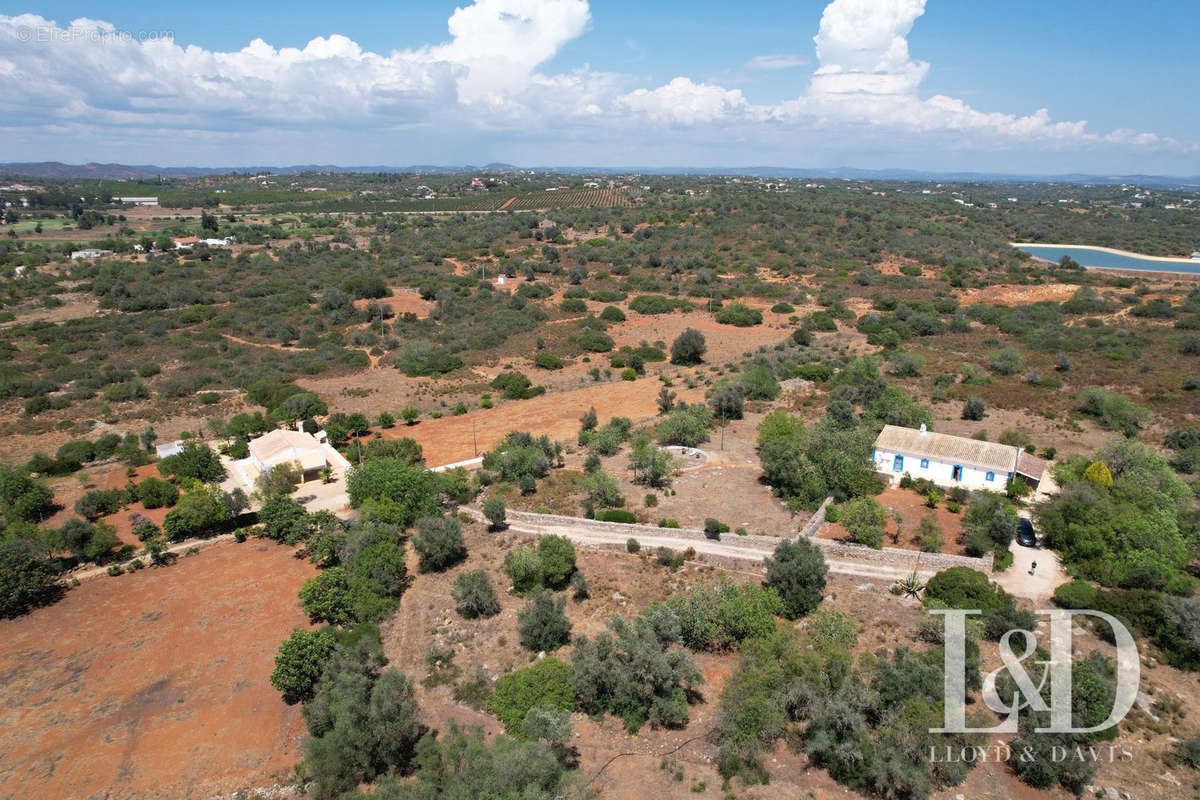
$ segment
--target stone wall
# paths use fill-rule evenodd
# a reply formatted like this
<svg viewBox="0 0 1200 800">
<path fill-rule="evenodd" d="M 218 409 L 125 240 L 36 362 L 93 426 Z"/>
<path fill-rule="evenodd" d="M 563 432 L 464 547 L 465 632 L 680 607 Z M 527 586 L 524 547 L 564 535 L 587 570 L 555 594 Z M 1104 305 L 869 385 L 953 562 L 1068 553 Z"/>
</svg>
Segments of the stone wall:
<svg viewBox="0 0 1200 800">
<path fill-rule="evenodd" d="M 509 522 L 517 522 L 532 526 L 561 526 L 582 527 L 622 534 L 630 538 L 645 537 L 649 542 L 657 535 L 685 539 L 706 540 L 704 530 L 681 528 L 666 528 L 634 523 L 621 523 L 550 514 L 542 514 L 509 510 L 506 515 Z M 720 540 L 772 550 L 781 541 L 781 537 L 766 536 L 749 534 L 743 535 L 723 533 Z"/>
<path fill-rule="evenodd" d="M 818 509 L 805 525 L 800 529 L 799 538 L 814 538 L 825 521 L 827 508 L 835 499 L 831 496 L 825 499 Z"/>
<path fill-rule="evenodd" d="M 948 554 L 931 553 L 895 548 L 884 548 L 877 550 L 861 545 L 813 537 L 810 541 L 821 548 L 827 557 L 866 560 L 879 564 L 917 569 L 938 571 L 952 567 L 964 566 L 989 574 L 993 571 L 993 555 L 990 553 L 981 558 Z"/>
</svg>

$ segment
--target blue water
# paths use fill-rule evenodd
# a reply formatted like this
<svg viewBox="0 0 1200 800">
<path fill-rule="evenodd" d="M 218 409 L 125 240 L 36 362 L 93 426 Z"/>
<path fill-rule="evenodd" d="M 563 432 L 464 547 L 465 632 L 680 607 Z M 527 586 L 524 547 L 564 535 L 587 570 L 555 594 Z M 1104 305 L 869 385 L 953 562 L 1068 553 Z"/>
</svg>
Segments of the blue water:
<svg viewBox="0 0 1200 800">
<path fill-rule="evenodd" d="M 1090 248 L 1072 248 L 1043 245 L 1016 245 L 1019 249 L 1033 256 L 1055 262 L 1067 255 L 1086 267 L 1200 274 L 1200 260 L 1189 262 L 1168 261 L 1150 258 L 1135 258 Z"/>
</svg>

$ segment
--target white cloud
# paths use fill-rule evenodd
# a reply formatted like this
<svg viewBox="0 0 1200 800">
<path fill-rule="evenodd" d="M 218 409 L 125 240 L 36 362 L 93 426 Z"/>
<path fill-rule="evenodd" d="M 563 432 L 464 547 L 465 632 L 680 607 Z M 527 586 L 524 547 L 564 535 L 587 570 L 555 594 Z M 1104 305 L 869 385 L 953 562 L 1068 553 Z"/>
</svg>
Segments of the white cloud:
<svg viewBox="0 0 1200 800">
<path fill-rule="evenodd" d="M 809 63 L 808 59 L 798 54 L 786 54 L 769 54 L 756 56 L 748 60 L 742 67 L 747 70 L 766 71 L 789 69 L 803 66 Z"/>
<path fill-rule="evenodd" d="M 925 0 L 835 0 L 824 9 L 818 33 L 814 38 L 820 67 L 812 79 L 812 93 L 817 94 L 860 92 L 883 94 L 898 94 L 915 91 L 929 70 L 929 64 L 910 60 L 906 38 L 916 19 L 924 13 Z"/>
<path fill-rule="evenodd" d="M 740 90 L 728 90 L 716 85 L 705 83 L 698 84 L 685 77 L 677 77 L 665 85 L 654 90 L 638 89 L 617 100 L 618 107 L 643 115 L 656 122 L 691 124 L 705 123 L 745 113 L 751 108 Z"/>
<path fill-rule="evenodd" d="M 1045 108 L 1028 115 L 979 111 L 960 98 L 919 93 L 931 65 L 910 55 L 907 37 L 925 10 L 925 0 L 833 0 L 824 9 L 814 41 L 818 62 L 809 82 L 791 99 L 755 105 L 739 90 L 681 75 L 660 86 L 639 87 L 630 76 L 585 67 L 547 75 L 544 66 L 587 30 L 592 21 L 588 0 L 474 0 L 449 16 L 447 41 L 384 54 L 371 52 L 341 34 L 318 37 L 301 48 L 276 48 L 259 38 L 231 53 L 163 40 L 139 41 L 121 35 L 109 23 L 81 18 L 63 26 L 33 14 L 0 17 L 0 131 L 32 150 L 47 136 L 89 158 L 99 143 L 176 140 L 192 149 L 206 137 L 264 148 L 258 159 L 274 159 L 272 133 L 301 151 L 326 130 L 342 145 L 341 153 L 358 154 L 354 142 L 372 142 L 378 153 L 391 134 L 418 129 L 407 141 L 424 149 L 397 160 L 419 160 L 452 144 L 462 151 L 488 152 L 497 133 L 540 154 L 552 142 L 565 161 L 598 163 L 591 153 L 597 144 L 637 161 L 639 153 L 660 152 L 676 164 L 686 160 L 685 152 L 715 152 L 725 164 L 758 157 L 764 146 L 778 159 L 796 163 L 830 142 L 875 146 L 923 148 L 927 152 L 1027 148 L 1118 148 L 1125 152 L 1197 152 L 1198 145 L 1128 129 L 1097 135 L 1082 121 L 1054 121 Z M 788 70 L 807 63 L 802 55 L 782 53 L 756 56 L 743 64 L 743 70 Z"/>
</svg>

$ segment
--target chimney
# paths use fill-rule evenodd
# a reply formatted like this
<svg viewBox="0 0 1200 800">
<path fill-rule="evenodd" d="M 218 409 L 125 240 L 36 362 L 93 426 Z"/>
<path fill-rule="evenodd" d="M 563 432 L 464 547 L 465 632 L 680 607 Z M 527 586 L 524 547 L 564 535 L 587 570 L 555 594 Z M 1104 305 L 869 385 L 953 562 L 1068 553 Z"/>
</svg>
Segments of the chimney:
<svg viewBox="0 0 1200 800">
<path fill-rule="evenodd" d="M 923 434 L 927 432 L 926 424 L 925 423 L 921 423 L 920 427 L 919 432 Z"/>
</svg>

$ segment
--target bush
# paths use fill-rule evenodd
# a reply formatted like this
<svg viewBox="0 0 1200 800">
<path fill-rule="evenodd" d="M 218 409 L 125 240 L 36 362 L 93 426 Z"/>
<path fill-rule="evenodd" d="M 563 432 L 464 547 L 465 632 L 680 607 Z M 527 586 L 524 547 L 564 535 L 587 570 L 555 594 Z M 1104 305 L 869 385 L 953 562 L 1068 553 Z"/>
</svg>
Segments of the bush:
<svg viewBox="0 0 1200 800">
<path fill-rule="evenodd" d="M 486 570 L 478 569 L 460 574 L 455 580 L 452 589 L 452 596 L 455 601 L 458 613 L 468 619 L 494 616 L 500 612 L 500 604 L 490 576 Z"/>
<path fill-rule="evenodd" d="M 822 383 L 827 382 L 833 376 L 833 369 L 829 365 L 820 363 L 809 363 L 798 366 L 794 371 L 793 376 L 806 380 Z"/>
<path fill-rule="evenodd" d="M 397 369 L 410 377 L 436 377 L 462 367 L 464 362 L 458 356 L 443 348 L 436 347 L 426 340 L 411 340 L 401 347 L 394 362 Z"/>
<path fill-rule="evenodd" d="M 173 506 L 178 500 L 179 494 L 177 487 L 169 482 L 150 476 L 137 486 L 138 498 L 144 507 L 148 509 Z"/>
<path fill-rule="evenodd" d="M 1128 437 L 1136 436 L 1137 432 L 1146 425 L 1150 417 L 1150 410 L 1134 403 L 1124 396 L 1098 387 L 1091 387 L 1078 394 L 1077 399 L 1080 403 L 1080 411 L 1096 419 L 1099 424 L 1106 429 L 1116 431 Z"/>
<path fill-rule="evenodd" d="M 939 601 L 947 607 L 957 609 L 976 609 L 987 611 L 1005 606 L 1009 601 L 1001 588 L 991 583 L 986 574 L 968 567 L 952 567 L 937 573 L 927 583 L 925 595 L 926 604 L 934 600 Z"/>
<path fill-rule="evenodd" d="M 571 625 L 564 613 L 566 597 L 543 590 L 532 596 L 525 607 L 518 614 L 518 632 L 521 645 L 532 652 L 550 652 L 568 643 L 570 636 Z"/>
<path fill-rule="evenodd" d="M 640 544 L 635 538 L 629 538 L 626 543 L 626 549 L 627 553 L 634 554 L 638 553 L 641 548 Z"/>
<path fill-rule="evenodd" d="M 687 592 L 674 595 L 662 603 L 653 605 L 645 612 L 660 628 L 678 625 L 679 640 L 690 649 L 720 651 L 734 648 L 745 639 L 768 636 L 775 628 L 775 615 L 783 612 L 784 606 L 774 589 L 751 582 L 736 586 L 726 581 L 714 586 L 699 587 Z M 674 619 L 660 617 L 663 608 L 672 612 Z"/>
<path fill-rule="evenodd" d="M 740 327 L 747 327 L 762 324 L 762 313 L 739 302 L 734 302 L 721 309 L 715 316 L 716 321 L 723 324 L 728 324 Z"/>
<path fill-rule="evenodd" d="M 723 384 L 715 389 L 709 398 L 708 403 L 714 417 L 724 420 L 737 420 L 743 418 L 744 398 L 744 390 L 740 385 L 730 384 Z"/>
<path fill-rule="evenodd" d="M 635 297 L 630 301 L 629 306 L 632 310 L 640 314 L 653 315 L 671 313 L 679 306 L 681 302 L 662 295 L 640 295 Z"/>
<path fill-rule="evenodd" d="M 972 497 L 962 522 L 964 533 L 964 544 L 969 554 L 980 557 L 989 551 L 1001 552 L 1007 550 L 1015 537 L 1019 521 L 1019 517 L 1014 506 L 1004 495 L 991 492 L 977 492 Z"/>
<path fill-rule="evenodd" d="M 491 497 L 484 502 L 482 508 L 482 512 L 484 516 L 488 521 L 490 530 L 497 530 L 504 526 L 506 519 L 506 506 L 502 499 L 498 497 Z"/>
<path fill-rule="evenodd" d="M 988 366 L 994 372 L 1001 375 L 1013 375 L 1025 368 L 1026 362 L 1019 352 L 1011 348 L 1008 348 L 988 354 Z"/>
<path fill-rule="evenodd" d="M 122 492 L 118 489 L 111 490 L 95 490 L 87 492 L 74 503 L 75 512 L 88 519 L 95 519 L 119 511 L 122 505 Z"/>
<path fill-rule="evenodd" d="M 548 707 L 569 712 L 575 709 L 571 667 L 557 659 L 549 656 L 529 666 L 501 676 L 488 696 L 486 709 L 504 724 L 506 732 L 518 738 L 525 738 L 524 723 L 529 710 L 539 707 Z"/>
<path fill-rule="evenodd" d="M 310 736 L 305 743 L 304 769 L 313 782 L 309 791 L 317 798 L 334 798 L 390 771 L 405 772 L 423 731 L 411 679 L 394 668 L 380 669 L 382 658 L 377 649 L 366 646 L 361 640 L 352 650 L 338 649 L 330 661 L 313 699 L 303 710 Z"/>
<path fill-rule="evenodd" d="M 877 549 L 882 548 L 884 528 L 889 515 L 878 501 L 871 497 L 859 497 L 849 501 L 842 509 L 840 523 L 850 533 L 852 541 Z"/>
<path fill-rule="evenodd" d="M 523 545 L 509 551 L 506 555 L 504 562 L 504 568 L 513 584 L 514 591 L 522 594 L 538 588 L 542 585 L 541 562 L 538 552 L 534 547 Z"/>
<path fill-rule="evenodd" d="M 306 701 L 312 697 L 319 679 L 336 646 L 336 638 L 331 630 L 325 628 L 317 630 L 296 629 L 280 646 L 270 678 L 271 685 L 283 694 L 287 702 Z"/>
<path fill-rule="evenodd" d="M 675 408 L 656 427 L 656 436 L 660 444 L 695 447 L 709 439 L 708 430 L 713 416 L 706 406 L 698 404 Z"/>
<path fill-rule="evenodd" d="M 533 386 L 529 378 L 522 373 L 514 371 L 506 371 L 497 376 L 489 383 L 492 388 L 502 392 L 504 397 L 508 399 L 527 399 L 545 393 L 545 387 Z"/>
<path fill-rule="evenodd" d="M 709 517 L 705 519 L 703 528 L 706 538 L 715 540 L 719 540 L 721 534 L 730 530 L 729 526 L 714 518 Z"/>
<path fill-rule="evenodd" d="M 170 540 L 178 540 L 193 536 L 208 534 L 231 518 L 232 514 L 222 492 L 216 487 L 200 488 L 182 495 L 176 505 L 164 518 L 163 530 Z"/>
<path fill-rule="evenodd" d="M 638 523 L 638 518 L 635 513 L 622 509 L 607 509 L 595 512 L 594 519 L 601 521 L 614 522 L 618 523 L 633 524 Z"/>
<path fill-rule="evenodd" d="M 412 544 L 419 557 L 419 568 L 421 572 L 441 572 L 465 559 L 467 554 L 462 535 L 461 526 L 457 519 L 442 516 L 423 518 L 417 521 L 415 534 L 412 539 Z"/>
<path fill-rule="evenodd" d="M 600 313 L 599 318 L 607 322 L 619 323 L 626 320 L 626 316 L 620 308 L 611 305 L 605 307 Z"/>
<path fill-rule="evenodd" d="M 749 368 L 739 377 L 739 383 L 746 398 L 753 400 L 773 400 L 779 395 L 781 388 L 769 366 L 759 364 Z"/>
<path fill-rule="evenodd" d="M 701 363 L 706 350 L 706 343 L 705 338 L 701 332 L 692 328 L 687 328 L 674 340 L 671 346 L 671 363 L 678 365 L 692 365 Z"/>
<path fill-rule="evenodd" d="M 783 612 L 789 619 L 797 619 L 813 611 L 822 600 L 828 569 L 822 551 L 806 539 L 781 541 L 776 547 L 773 555 L 765 560 L 766 584 L 776 591 L 782 602 Z"/>
<path fill-rule="evenodd" d="M 274 495 L 267 499 L 258 513 L 258 521 L 262 526 L 265 536 L 288 545 L 294 545 L 307 540 L 312 531 L 310 516 L 299 502 L 285 495 Z"/>
<path fill-rule="evenodd" d="M 961 415 L 962 419 L 974 421 L 982 420 L 985 416 L 986 404 L 982 397 L 976 396 L 970 396 L 964 404 Z"/>
<path fill-rule="evenodd" d="M 31 609 L 52 601 L 63 591 L 56 583 L 57 571 L 45 556 L 44 547 L 37 542 L 15 534 L 0 538 L 0 617 L 9 618 L 25 613 Z"/>
<path fill-rule="evenodd" d="M 350 471 L 347 480 L 347 490 L 351 506 L 364 511 L 367 517 L 406 528 L 422 517 L 438 515 L 441 510 L 439 500 L 439 485 L 437 474 L 411 463 L 407 458 L 371 458 Z"/>
<path fill-rule="evenodd" d="M 576 567 L 576 552 L 570 540 L 563 536 L 555 535 L 544 535 L 539 537 L 537 549 L 541 570 L 541 579 L 544 586 L 557 589 L 565 586 Z"/>
<path fill-rule="evenodd" d="M 336 556 L 340 562 L 306 582 L 300 591 L 301 604 L 312 619 L 342 625 L 377 622 L 394 613 L 406 583 L 406 571 L 404 547 L 395 526 L 370 521 L 350 529 Z"/>
<path fill-rule="evenodd" d="M 564 363 L 560 357 L 551 353 L 544 351 L 540 351 L 534 357 L 534 363 L 536 367 L 549 370 L 558 370 L 564 368 Z"/>
<path fill-rule="evenodd" d="M 667 624 L 656 624 L 645 613 L 629 621 L 615 616 L 606 621 L 607 630 L 591 638 L 579 636 L 573 651 L 572 686 L 580 710 L 591 715 L 611 713 L 621 718 L 630 732 L 635 732 L 644 724 L 675 727 L 681 726 L 688 721 L 688 693 L 703 682 L 703 677 L 689 654 L 669 647 L 678 637 L 678 628 Z"/>
<path fill-rule="evenodd" d="M 202 482 L 213 482 L 224 478 L 225 473 L 218 456 L 212 449 L 202 442 L 191 441 L 184 444 L 181 452 L 160 460 L 157 464 L 158 472 L 164 476 L 174 475 L 179 478 L 193 478 Z"/>
</svg>

